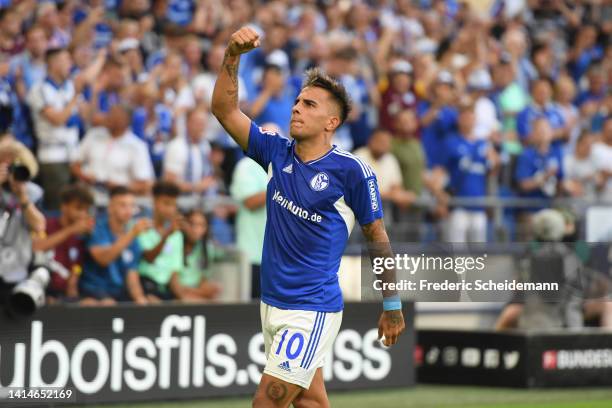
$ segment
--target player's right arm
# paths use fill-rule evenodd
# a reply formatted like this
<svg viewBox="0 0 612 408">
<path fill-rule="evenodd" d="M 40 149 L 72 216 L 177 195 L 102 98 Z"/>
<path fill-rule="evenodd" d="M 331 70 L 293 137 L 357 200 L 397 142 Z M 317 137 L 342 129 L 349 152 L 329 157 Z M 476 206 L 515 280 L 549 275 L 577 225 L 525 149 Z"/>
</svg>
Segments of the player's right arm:
<svg viewBox="0 0 612 408">
<path fill-rule="evenodd" d="M 238 70 L 240 54 L 245 53 L 259 46 L 260 44 L 259 35 L 251 27 L 243 27 L 232 34 L 230 40 L 226 49 L 224 59 L 214 89 L 211 104 L 211 108 L 212 112 L 225 129 L 240 146 L 245 151 L 247 150 L 251 121 L 239 108 L 238 99 Z"/>
</svg>

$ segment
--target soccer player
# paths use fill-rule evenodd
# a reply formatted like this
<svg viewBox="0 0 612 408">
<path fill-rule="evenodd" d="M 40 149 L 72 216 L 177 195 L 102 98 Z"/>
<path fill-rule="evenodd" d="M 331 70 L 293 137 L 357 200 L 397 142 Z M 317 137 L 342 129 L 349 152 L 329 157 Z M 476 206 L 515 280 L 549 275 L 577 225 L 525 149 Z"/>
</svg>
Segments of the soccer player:
<svg viewBox="0 0 612 408">
<path fill-rule="evenodd" d="M 345 89 L 337 82 L 317 69 L 309 71 L 306 81 L 292 108 L 290 134 L 294 140 L 290 141 L 273 132 L 258 127 L 238 108 L 238 67 L 240 55 L 259 46 L 259 36 L 252 28 L 244 27 L 232 34 L 214 90 L 211 107 L 214 115 L 245 152 L 268 172 L 269 179 L 266 198 L 267 216 L 261 271 L 261 315 L 267 361 L 260 383 L 253 400 L 253 407 L 329 407 L 322 372 L 325 354 L 330 351 L 341 324 L 343 302 L 337 274 L 342 254 L 356 218 L 373 250 L 372 256 L 392 256 L 382 217 L 381 202 L 375 176 L 370 168 L 359 159 L 331 144 L 334 132 L 345 120 L 351 108 Z M 379 320 L 379 335 L 387 346 L 395 344 L 405 325 L 397 292 L 385 291 L 382 316 Z M 383 273 L 381 279 L 386 282 L 395 280 L 395 270 L 389 269 Z"/>
</svg>

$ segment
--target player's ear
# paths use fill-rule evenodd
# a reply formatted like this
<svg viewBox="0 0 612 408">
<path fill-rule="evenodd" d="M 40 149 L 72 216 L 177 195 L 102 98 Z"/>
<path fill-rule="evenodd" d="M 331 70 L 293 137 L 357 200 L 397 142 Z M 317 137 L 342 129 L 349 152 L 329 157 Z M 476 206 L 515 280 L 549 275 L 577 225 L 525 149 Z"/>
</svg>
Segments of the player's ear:
<svg viewBox="0 0 612 408">
<path fill-rule="evenodd" d="M 340 125 L 340 119 L 336 116 L 330 116 L 327 122 L 325 129 L 328 132 L 334 132 Z"/>
</svg>

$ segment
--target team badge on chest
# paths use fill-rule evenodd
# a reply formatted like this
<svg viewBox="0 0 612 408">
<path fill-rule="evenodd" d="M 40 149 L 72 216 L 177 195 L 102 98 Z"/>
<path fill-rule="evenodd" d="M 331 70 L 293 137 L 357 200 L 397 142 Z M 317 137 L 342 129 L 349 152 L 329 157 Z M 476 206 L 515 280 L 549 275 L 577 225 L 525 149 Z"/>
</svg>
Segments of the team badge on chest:
<svg viewBox="0 0 612 408">
<path fill-rule="evenodd" d="M 322 191 L 326 189 L 329 185 L 329 178 L 327 174 L 323 172 L 321 172 L 317 174 L 311 179 L 310 184 L 311 188 L 315 191 Z"/>
</svg>

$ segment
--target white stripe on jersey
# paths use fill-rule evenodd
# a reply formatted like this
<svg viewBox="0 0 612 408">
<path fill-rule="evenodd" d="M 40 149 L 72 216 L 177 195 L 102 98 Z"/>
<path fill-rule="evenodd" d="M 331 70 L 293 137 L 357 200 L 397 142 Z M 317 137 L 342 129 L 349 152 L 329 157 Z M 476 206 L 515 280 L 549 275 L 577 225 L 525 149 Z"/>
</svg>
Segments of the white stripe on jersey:
<svg viewBox="0 0 612 408">
<path fill-rule="evenodd" d="M 370 176 L 374 175 L 373 170 L 364 160 L 357 156 L 349 152 L 343 150 L 339 150 L 344 156 L 353 158 L 355 159 L 362 164 L 364 168 L 366 173 L 366 177 L 370 177 Z"/>
<path fill-rule="evenodd" d="M 341 151 L 338 148 L 337 150 L 333 152 L 341 156 L 351 158 L 358 162 L 361 168 L 365 178 L 371 177 L 373 175 L 373 171 L 370 167 L 369 165 L 364 162 L 359 158 L 349 152 Z"/>
<path fill-rule="evenodd" d="M 345 223 L 347 228 L 348 236 L 350 236 L 354 226 L 355 222 L 355 216 L 351 208 L 347 205 L 345 201 L 344 196 L 341 196 L 335 203 L 334 201 L 334 206 Z"/>
</svg>

